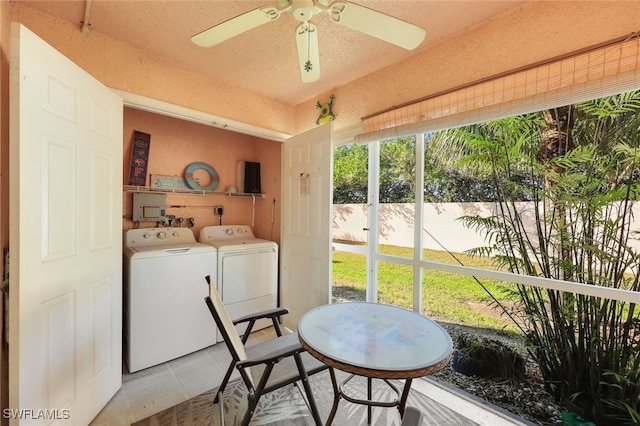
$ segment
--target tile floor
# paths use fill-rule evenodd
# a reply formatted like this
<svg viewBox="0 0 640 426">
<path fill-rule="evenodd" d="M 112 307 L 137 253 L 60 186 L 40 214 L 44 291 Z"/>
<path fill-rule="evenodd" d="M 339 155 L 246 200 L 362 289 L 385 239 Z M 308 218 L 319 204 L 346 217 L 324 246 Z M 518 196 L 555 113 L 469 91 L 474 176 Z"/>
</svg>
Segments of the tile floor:
<svg viewBox="0 0 640 426">
<path fill-rule="evenodd" d="M 170 361 L 166 363 L 133 373 L 123 373 L 123 383 L 121 388 L 94 420 L 90 426 L 128 426 L 132 423 L 219 386 L 232 358 L 223 342 L 189 355 Z M 251 334 L 248 344 L 256 343 L 262 340 L 274 337 L 272 329 L 263 329 Z M 240 376 L 235 372 L 231 379 Z"/>
<path fill-rule="evenodd" d="M 121 388 L 94 420 L 90 426 L 126 426 L 216 387 L 221 383 L 231 358 L 224 343 L 220 343 L 189 355 L 131 374 L 123 372 L 123 384 Z M 477 400 L 442 387 L 427 380 L 414 380 L 412 388 L 449 407 L 480 425 L 503 426 L 524 425 L 519 420 L 494 409 Z M 254 332 L 250 336 L 248 344 L 252 344 L 274 337 L 273 329 L 268 328 Z M 231 379 L 240 376 L 235 372 Z"/>
</svg>

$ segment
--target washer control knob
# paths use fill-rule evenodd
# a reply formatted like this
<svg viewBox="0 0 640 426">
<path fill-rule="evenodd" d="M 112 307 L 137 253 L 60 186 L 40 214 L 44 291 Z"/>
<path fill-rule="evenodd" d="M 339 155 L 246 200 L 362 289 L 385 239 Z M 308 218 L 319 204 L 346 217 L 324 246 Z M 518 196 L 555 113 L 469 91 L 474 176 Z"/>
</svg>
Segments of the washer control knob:
<svg viewBox="0 0 640 426">
<path fill-rule="evenodd" d="M 144 233 L 143 235 L 143 239 L 149 239 L 151 236 L 152 235 L 148 233 Z"/>
<path fill-rule="evenodd" d="M 175 230 L 172 234 L 172 237 L 176 238 L 179 237 L 179 233 L 176 231 Z"/>
<path fill-rule="evenodd" d="M 166 232 L 162 231 L 157 233 L 157 238 L 162 240 L 166 239 L 167 235 L 166 236 Z"/>
<path fill-rule="evenodd" d="M 229 228 L 228 227 L 225 231 L 225 234 L 229 236 L 232 236 L 234 232 L 233 229 Z"/>
</svg>

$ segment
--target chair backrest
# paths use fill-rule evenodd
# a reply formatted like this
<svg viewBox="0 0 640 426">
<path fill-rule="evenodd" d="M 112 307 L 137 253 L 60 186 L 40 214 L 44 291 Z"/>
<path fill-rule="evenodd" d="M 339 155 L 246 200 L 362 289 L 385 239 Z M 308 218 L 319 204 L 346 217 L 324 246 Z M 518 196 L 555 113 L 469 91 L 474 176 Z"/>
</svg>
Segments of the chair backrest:
<svg viewBox="0 0 640 426">
<path fill-rule="evenodd" d="M 215 284 L 210 282 L 209 275 L 206 279 L 209 286 L 209 295 L 207 303 L 220 331 L 223 335 L 224 340 L 229 350 L 236 361 L 247 359 L 247 355 L 244 347 L 231 318 L 219 294 L 215 288 Z"/>
<path fill-rule="evenodd" d="M 211 283 L 210 276 L 206 276 L 205 279 L 209 286 L 209 295 L 204 299 L 207 305 L 214 318 L 219 330 L 223 336 L 226 345 L 235 363 L 248 359 L 244 345 L 222 300 L 215 287 L 215 283 Z M 255 386 L 253 376 L 250 368 L 245 368 L 244 372 L 248 381 L 247 386 Z"/>
<path fill-rule="evenodd" d="M 216 319 L 216 322 L 232 355 L 235 352 L 237 360 L 241 361 L 247 359 L 247 354 L 240 338 L 227 309 L 222 302 L 220 295 L 213 284 L 209 284 L 209 297 L 213 306 L 213 311 L 211 312 Z"/>
<path fill-rule="evenodd" d="M 209 276 L 204 277 L 209 286 L 209 295 L 204 299 L 222 335 L 226 345 L 235 363 L 236 362 L 246 360 L 247 356 L 243 343 L 223 302 L 219 294 L 215 288 L 215 283 L 212 283 Z M 254 386 L 254 382 L 251 370 L 245 368 L 246 377 L 252 386 Z"/>
</svg>

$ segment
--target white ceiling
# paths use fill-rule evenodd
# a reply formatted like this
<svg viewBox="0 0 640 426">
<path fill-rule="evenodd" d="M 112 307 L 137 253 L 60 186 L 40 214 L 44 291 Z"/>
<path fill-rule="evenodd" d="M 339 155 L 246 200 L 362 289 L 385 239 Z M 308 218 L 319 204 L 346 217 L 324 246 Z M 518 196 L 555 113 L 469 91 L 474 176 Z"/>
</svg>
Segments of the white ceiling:
<svg viewBox="0 0 640 426">
<path fill-rule="evenodd" d="M 417 52 L 463 32 L 526 2 L 506 0 L 493 1 L 477 0 L 460 1 L 404 0 L 352 1 L 361 5 L 380 11 L 423 27 L 428 32 L 425 41 L 415 50 L 409 51 L 330 22 L 326 14 L 317 14 L 312 20 L 318 28 L 321 72 L 320 81 L 302 84 L 299 73 L 294 31 L 298 23 L 290 14 L 284 14 L 277 20 L 261 26 L 211 48 L 204 48 L 194 45 L 190 40 L 191 36 L 226 20 L 253 9 L 267 5 L 275 5 L 275 0 L 261 0 L 226 1 L 218 0 L 199 1 L 177 0 L 170 1 L 152 0 L 102 0 L 44 1 L 16 0 L 33 8 L 78 26 L 78 32 L 85 15 L 85 7 L 89 4 L 89 22 L 93 31 L 154 53 L 228 83 L 288 104 L 296 105 L 370 73 L 403 60 Z"/>
</svg>

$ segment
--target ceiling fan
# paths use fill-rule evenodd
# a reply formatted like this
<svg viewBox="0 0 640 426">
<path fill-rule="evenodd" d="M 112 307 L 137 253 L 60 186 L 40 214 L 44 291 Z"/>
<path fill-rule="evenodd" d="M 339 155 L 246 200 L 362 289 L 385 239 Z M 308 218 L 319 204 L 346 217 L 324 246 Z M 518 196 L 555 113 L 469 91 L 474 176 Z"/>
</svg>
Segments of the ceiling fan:
<svg viewBox="0 0 640 426">
<path fill-rule="evenodd" d="M 211 47 L 240 34 L 277 19 L 285 12 L 292 14 L 300 23 L 295 30 L 295 35 L 302 82 L 313 82 L 320 78 L 318 40 L 318 29 L 310 20 L 315 14 L 326 12 L 332 22 L 380 39 L 411 51 L 421 44 L 427 34 L 423 28 L 383 13 L 347 1 L 315 0 L 276 0 L 276 6 L 267 6 L 258 8 L 237 16 L 201 32 L 191 37 L 192 42 L 203 47 Z"/>
</svg>

